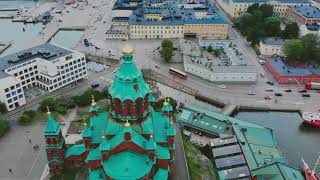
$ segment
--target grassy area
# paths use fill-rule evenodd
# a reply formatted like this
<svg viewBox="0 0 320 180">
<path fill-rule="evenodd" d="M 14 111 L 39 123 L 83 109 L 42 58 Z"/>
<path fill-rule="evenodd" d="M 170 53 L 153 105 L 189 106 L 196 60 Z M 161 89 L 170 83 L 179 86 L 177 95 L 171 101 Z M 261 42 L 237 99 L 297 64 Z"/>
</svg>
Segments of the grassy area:
<svg viewBox="0 0 320 180">
<path fill-rule="evenodd" d="M 189 171 L 190 179 L 195 180 L 201 180 L 202 178 L 201 179 L 202 176 L 211 177 L 211 179 L 216 180 L 215 174 L 213 168 L 201 163 L 198 159 L 197 156 L 203 153 L 194 145 L 189 142 L 184 136 L 183 139 L 183 143 L 187 162 Z"/>
</svg>

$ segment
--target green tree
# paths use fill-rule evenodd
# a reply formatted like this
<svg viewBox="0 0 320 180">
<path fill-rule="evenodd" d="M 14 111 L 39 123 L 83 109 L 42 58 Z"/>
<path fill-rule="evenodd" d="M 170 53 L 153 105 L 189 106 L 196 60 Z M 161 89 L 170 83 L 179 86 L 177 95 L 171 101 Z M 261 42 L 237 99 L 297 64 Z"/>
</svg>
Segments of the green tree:
<svg viewBox="0 0 320 180">
<path fill-rule="evenodd" d="M 277 36 L 281 30 L 280 26 L 281 22 L 280 18 L 275 16 L 273 16 L 265 18 L 265 29 L 264 29 L 266 33 L 267 36 Z"/>
<path fill-rule="evenodd" d="M 167 62 L 169 62 L 174 54 L 173 51 L 173 49 L 169 47 L 163 47 L 162 49 L 161 47 L 160 53 L 161 57 Z"/>
<path fill-rule="evenodd" d="M 213 52 L 214 56 L 219 57 L 221 54 L 221 50 L 219 49 L 215 49 L 211 52 Z"/>
<path fill-rule="evenodd" d="M 294 40 L 290 40 L 284 44 L 283 49 L 285 55 L 286 55 L 289 62 L 305 62 L 305 59 L 303 59 L 304 51 L 304 45 L 302 40 L 298 39 L 292 39 Z"/>
<path fill-rule="evenodd" d="M 172 48 L 173 46 L 173 42 L 169 39 L 164 39 L 161 44 L 162 47 L 168 47 Z"/>
<path fill-rule="evenodd" d="M 304 36 L 300 39 L 303 41 L 304 47 L 304 53 L 303 58 L 307 61 L 312 60 L 318 63 L 320 63 L 320 40 L 319 36 L 318 36 L 314 34 L 308 34 Z"/>
<path fill-rule="evenodd" d="M 6 113 L 7 111 L 6 105 L 2 102 L 0 102 L 0 113 Z"/>
<path fill-rule="evenodd" d="M 212 46 L 210 44 L 207 49 L 208 52 L 212 52 L 213 50 Z"/>
<path fill-rule="evenodd" d="M 9 122 L 4 120 L 0 119 L 0 137 L 4 135 L 9 129 L 10 127 Z"/>
<path fill-rule="evenodd" d="M 287 39 L 291 39 L 298 38 L 299 34 L 299 27 L 297 23 L 289 23 L 291 24 L 287 24 L 285 27 L 284 31 L 282 33 L 282 38 Z"/>
<path fill-rule="evenodd" d="M 30 118 L 27 114 L 23 113 L 18 119 L 18 123 L 24 125 L 30 124 L 32 121 L 31 116 Z"/>
<path fill-rule="evenodd" d="M 51 96 L 46 96 L 48 97 L 44 97 L 39 104 L 40 104 L 40 105 L 38 109 L 43 112 L 46 112 L 47 111 L 47 107 L 49 107 L 52 111 L 56 110 L 57 106 L 56 98 Z"/>
<path fill-rule="evenodd" d="M 263 16 L 264 17 L 268 17 L 273 16 L 273 6 L 268 4 L 262 4 L 259 8 L 261 12 L 262 10 Z"/>
<path fill-rule="evenodd" d="M 254 11 L 260 10 L 259 5 L 258 3 L 255 3 L 251 5 L 247 8 L 247 12 L 251 14 L 253 14 Z"/>
</svg>

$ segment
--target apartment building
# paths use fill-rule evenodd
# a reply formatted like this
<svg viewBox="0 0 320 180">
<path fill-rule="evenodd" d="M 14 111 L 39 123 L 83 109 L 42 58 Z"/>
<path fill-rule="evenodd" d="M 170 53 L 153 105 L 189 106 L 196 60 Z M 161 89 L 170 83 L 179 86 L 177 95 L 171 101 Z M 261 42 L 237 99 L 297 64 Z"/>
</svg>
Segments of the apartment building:
<svg viewBox="0 0 320 180">
<path fill-rule="evenodd" d="M 284 43 L 285 45 L 286 40 L 276 37 L 269 37 L 262 39 L 260 42 L 259 50 L 262 55 L 270 56 L 275 55 L 284 56 L 283 50 L 282 50 Z"/>
<path fill-rule="evenodd" d="M 320 24 L 320 10 L 318 7 L 307 5 L 302 5 L 298 6 L 290 6 L 288 9 L 288 13 L 285 19 L 287 23 L 288 22 L 295 22 L 300 25 L 311 25 L 316 24 L 314 25 Z"/>
<path fill-rule="evenodd" d="M 0 74 L 0 101 L 4 103 L 9 111 L 10 111 L 26 103 L 25 95 L 24 91 L 30 87 L 37 86 L 49 92 L 51 92 L 69 84 L 77 81 L 87 76 L 86 60 L 84 54 L 52 44 L 44 44 L 5 56 L 0 58 L 1 69 Z"/>
<path fill-rule="evenodd" d="M 229 26 L 215 8 L 210 5 L 207 1 L 196 3 L 198 2 L 189 3 L 186 1 L 165 1 L 161 2 L 161 5 L 154 6 L 152 0 L 138 7 L 129 18 L 129 37 L 132 39 L 148 39 L 175 38 L 192 37 L 204 39 L 226 39 L 228 35 Z M 156 4 L 160 4 L 157 0 Z"/>
<path fill-rule="evenodd" d="M 286 17 L 289 6 L 293 6 L 308 5 L 312 4 L 310 1 L 306 0 L 217 0 L 218 5 L 232 18 L 236 18 L 240 16 L 241 14 L 242 13 L 246 11 L 248 7 L 256 3 L 260 4 L 268 4 L 273 5 L 274 9 L 274 14 L 282 18 Z"/>
</svg>

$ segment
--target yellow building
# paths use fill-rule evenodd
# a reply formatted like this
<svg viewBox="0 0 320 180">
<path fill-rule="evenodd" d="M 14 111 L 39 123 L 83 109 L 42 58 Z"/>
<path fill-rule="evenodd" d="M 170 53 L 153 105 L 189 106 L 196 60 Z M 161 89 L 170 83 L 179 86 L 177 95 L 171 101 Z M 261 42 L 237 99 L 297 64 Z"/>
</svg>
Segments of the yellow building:
<svg viewBox="0 0 320 180">
<path fill-rule="evenodd" d="M 204 39 L 226 39 L 228 35 L 229 29 L 229 25 L 227 24 L 185 24 L 184 28 L 184 32 L 185 36 L 196 36 L 197 38 Z"/>
<path fill-rule="evenodd" d="M 130 38 L 133 39 L 147 39 L 176 38 L 182 38 L 184 34 L 184 25 L 182 24 L 162 24 L 158 23 L 160 24 L 147 24 L 135 25 L 131 25 L 129 26 L 130 32 Z"/>
</svg>

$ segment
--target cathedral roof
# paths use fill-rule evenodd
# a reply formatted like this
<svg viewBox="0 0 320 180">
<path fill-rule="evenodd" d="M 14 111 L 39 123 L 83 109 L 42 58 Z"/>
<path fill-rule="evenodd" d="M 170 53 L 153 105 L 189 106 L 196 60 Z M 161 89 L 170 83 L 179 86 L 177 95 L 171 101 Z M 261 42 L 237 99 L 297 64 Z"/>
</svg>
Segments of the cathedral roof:
<svg viewBox="0 0 320 180">
<path fill-rule="evenodd" d="M 111 94 L 112 98 L 117 98 L 123 101 L 128 99 L 134 101 L 139 98 L 144 98 L 150 91 L 148 84 L 144 81 L 141 70 L 136 66 L 132 59 L 132 54 L 124 54 L 123 57 L 123 62 L 116 74 L 114 81 L 110 88 L 108 92 Z"/>
<path fill-rule="evenodd" d="M 74 145 L 66 150 L 65 154 L 65 158 L 67 158 L 71 156 L 76 156 L 80 155 L 85 152 L 85 148 L 84 144 L 80 144 L 78 145 Z"/>
<path fill-rule="evenodd" d="M 143 177 L 150 172 L 155 162 L 151 160 L 150 159 L 147 154 L 141 154 L 136 152 L 130 151 L 123 151 L 125 152 L 118 153 L 110 156 L 108 160 L 103 163 L 103 167 L 106 173 L 109 176 L 115 179 L 120 180 L 128 180 L 139 179 Z"/>
</svg>

